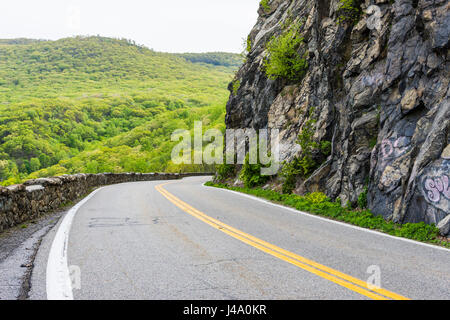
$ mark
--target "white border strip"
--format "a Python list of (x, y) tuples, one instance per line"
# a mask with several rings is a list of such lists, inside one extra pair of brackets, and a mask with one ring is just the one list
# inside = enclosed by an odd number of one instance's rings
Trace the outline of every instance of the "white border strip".
[(445, 251), (450, 252), (450, 249), (447, 248), (421, 242), (405, 238), (394, 236), (384, 233), (377, 231), (356, 226), (342, 222), (330, 219), (316, 215), (308, 213), (289, 207), (271, 202), (271, 201), (254, 196), (244, 193), (222, 188), (210, 187), (206, 186), (206, 181), (203, 185), (203, 187), (208, 188), (212, 188), (225, 191), (232, 193), (267, 204), (280, 208), (288, 210), (297, 214), (301, 214), (309, 217), (336, 224), (350, 228), (382, 236), (403, 241), (406, 242), (431, 248)]
[(68, 257), (67, 255), (70, 229), (74, 218), (78, 210), (82, 206), (96, 194), (101, 188), (96, 190), (89, 195), (69, 210), (60, 225), (53, 241), (49, 254), (46, 273), (46, 282), (47, 300), (73, 300), (72, 283), (68, 266)]

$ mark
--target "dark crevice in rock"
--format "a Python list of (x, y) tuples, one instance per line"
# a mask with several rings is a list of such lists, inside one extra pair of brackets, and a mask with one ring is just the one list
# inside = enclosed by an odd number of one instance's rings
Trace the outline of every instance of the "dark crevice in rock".
[(330, 14), (330, 0), (317, 0), (319, 18), (320, 23), (324, 18), (328, 18)]

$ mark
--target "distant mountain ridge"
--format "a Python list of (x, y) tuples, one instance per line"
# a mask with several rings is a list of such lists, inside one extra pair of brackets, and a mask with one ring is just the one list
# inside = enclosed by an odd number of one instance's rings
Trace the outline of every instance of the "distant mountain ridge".
[(43, 41), (26, 39), (8, 40), (8, 43), (0, 44), (0, 87), (10, 87), (16, 91), (21, 87), (27, 89), (23, 94), (28, 94), (32, 97), (36, 97), (36, 92), (30, 92), (35, 86), (36, 80), (41, 85), (45, 83), (53, 88), (67, 92), (67, 81), (75, 86), (78, 91), (83, 90), (93, 84), (98, 89), (105, 86), (111, 87), (119, 83), (122, 89), (126, 81), (150, 81), (158, 79), (165, 81), (175, 81), (192, 77), (196, 73), (215, 72), (219, 69), (205, 69), (211, 67), (237, 68), (240, 55), (230, 54), (203, 54), (195, 55), (199, 60), (201, 56), (209, 57), (211, 62), (214, 56), (214, 63), (198, 65), (190, 63), (190, 56), (184, 55), (156, 52), (143, 46), (136, 45), (133, 41), (122, 39), (116, 39), (101, 37), (83, 37), (82, 36), (54, 41)]
[[(202, 54), (173, 54), (156, 52), (129, 40), (100, 37), (74, 37), (53, 41), (45, 41), (25, 39), (0, 40), (0, 179), (6, 185), (19, 182), (28, 177), (42, 177), (67, 173), (86, 172), (90, 173), (131, 171), (142, 172), (167, 170), (170, 165), (170, 136), (174, 129), (190, 127), (194, 120), (204, 120), (206, 125), (224, 128), (225, 103), (228, 96), (227, 86), (234, 76), (240, 56), (226, 53)], [(190, 169), (171, 166), (174, 171)]]
[(193, 63), (203, 63), (218, 66), (232, 67), (239, 68), (243, 64), (244, 58), (240, 55), (235, 54), (231, 53), (219, 52), (212, 52), (210, 53), (190, 53), (176, 54), (179, 56), (184, 58), (189, 61)]
[(37, 39), (21, 38), (16, 38), (14, 39), (0, 39), (0, 45), (5, 45), (3, 44), (12, 45), (25, 45), (34, 43), (42, 41), (48, 41), (46, 40)]

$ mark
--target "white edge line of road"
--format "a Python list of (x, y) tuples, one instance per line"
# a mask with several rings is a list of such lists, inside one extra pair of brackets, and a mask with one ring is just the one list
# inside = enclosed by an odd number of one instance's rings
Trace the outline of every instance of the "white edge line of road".
[[(320, 216), (315, 215), (282, 205), (271, 202), (265, 199), (259, 198), (255, 196), (250, 195), (227, 189), (219, 188), (215, 188), (216, 189), (232, 193), (267, 204), (284, 209), (313, 218), (347, 227), (350, 228), (382, 236), (403, 241), (406, 242), (431, 248), (440, 250), (450, 252), (450, 249), (449, 249), (435, 245), (428, 244), (405, 238), (399, 237), (394, 236), (377, 231), (356, 226), (342, 222), (325, 218)], [(215, 187), (207, 187), (205, 182), (202, 187), (209, 188), (213, 188)]]
[(99, 188), (90, 194), (70, 209), (59, 226), (50, 250), (47, 264), (46, 275), (46, 284), (47, 300), (73, 300), (72, 284), (68, 264), (68, 257), (67, 255), (70, 229), (74, 218), (79, 208), (92, 198), (92, 197), (103, 188)]

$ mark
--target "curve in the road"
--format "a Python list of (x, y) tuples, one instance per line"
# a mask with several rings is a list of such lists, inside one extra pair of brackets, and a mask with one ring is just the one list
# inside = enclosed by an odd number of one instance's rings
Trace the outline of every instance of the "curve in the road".
[[(407, 298), (424, 299), (448, 297), (450, 281), (448, 253), (434, 247), (396, 240), (381, 234), (365, 231), (306, 214), (291, 214), (294, 210), (257, 199), (240, 193), (231, 194), (223, 190), (202, 186), (207, 178), (186, 180), (171, 184), (167, 181), (125, 184), (105, 187), (76, 205), (44, 239), (38, 251), (31, 281), (32, 298), (65, 299), (206, 299), (214, 297), (218, 299), (261, 298), (277, 299), (296, 298), (307, 299), (313, 297), (355, 299), (403, 299)], [(383, 286), (373, 287), (369, 282), (363, 281), (367, 264), (383, 269)], [(77, 286), (71, 286), (69, 266), (81, 268), (84, 275), (77, 273)]]
[(367, 297), (376, 300), (385, 300), (389, 299), (400, 300), (409, 300), (408, 298), (382, 288), (370, 286), (365, 282), (361, 280), (333, 269), (301, 256), (283, 249), (253, 236), (243, 232), (205, 214), (186, 203), (167, 191), (164, 186), (173, 182), (170, 182), (155, 186), (155, 189), (171, 202), (183, 211), (234, 238), (262, 251), (314, 274)]

